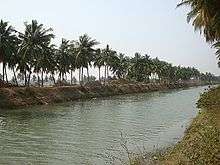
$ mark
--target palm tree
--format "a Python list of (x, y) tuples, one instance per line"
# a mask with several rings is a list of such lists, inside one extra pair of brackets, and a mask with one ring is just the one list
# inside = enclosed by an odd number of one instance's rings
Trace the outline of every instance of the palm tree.
[[(79, 83), (80, 82), (82, 81), (83, 84), (83, 77), (84, 77), (83, 72), (83, 68), (86, 68), (87, 70), (87, 76), (89, 80), (89, 66), (91, 66), (91, 62), (93, 61), (95, 55), (95, 51), (94, 46), (98, 45), (99, 43), (94, 39), (93, 39), (86, 34), (82, 35), (84, 36), (80, 36), (78, 41), (75, 41), (76, 49), (76, 60), (75, 58), (76, 68), (80, 69), (79, 70)], [(81, 76), (80, 75), (81, 73)], [(80, 78), (81, 77), (81, 80)]]
[(129, 58), (126, 58), (124, 54), (120, 53), (119, 56), (116, 56), (112, 58), (112, 62), (111, 67), (112, 72), (116, 74), (119, 79), (121, 78), (125, 78), (126, 75), (128, 71), (129, 63)]
[[(18, 49), (19, 59), (19, 65), (18, 69), (25, 75), (25, 85), (29, 84), (33, 66), (33, 64), (37, 62), (36, 61), (40, 59), (39, 57), (41, 57), (44, 53), (46, 51), (44, 51), (46, 48), (47, 50), (52, 38), (54, 38), (54, 35), (51, 33), (49, 33), (53, 30), (51, 28), (47, 29), (45, 29), (43, 28), (43, 24), (37, 24), (39, 23), (35, 20), (32, 20), (31, 24), (25, 23), (25, 32), (24, 34), (20, 33), (19, 36), (21, 38), (22, 42), (19, 51)], [(27, 83), (27, 75), (26, 71), (30, 72), (29, 73), (29, 79)], [(42, 69), (42, 77), (44, 71)]]
[[(40, 56), (39, 55), (37, 60), (33, 61), (33, 64), (34, 72), (38, 74), (38, 83), (40, 87), (39, 74), (41, 71), (41, 85), (43, 88), (44, 84), (44, 73), (49, 74), (47, 73), (51, 73), (51, 74), (54, 79), (54, 73), (57, 67), (57, 65), (55, 59), (55, 45), (49, 45), (42, 50), (43, 51), (41, 55)], [(55, 79), (54, 82), (55, 84)]]
[(220, 23), (219, 19), (220, 15), (220, 1), (218, 0), (213, 0), (209, 1), (205, 0), (182, 0), (182, 1), (179, 5), (178, 3), (178, 7), (185, 5), (189, 6), (191, 7), (191, 11), (190, 11), (187, 16), (187, 20), (189, 23), (192, 19), (193, 23), (192, 23), (195, 28), (195, 30), (200, 30), (205, 36), (207, 41), (211, 41), (212, 42), (220, 39)]
[(50, 78), (51, 77), (55, 85), (56, 81), (54, 75), (55, 75), (55, 71), (56, 72), (58, 67), (57, 65), (56, 56), (55, 51), (56, 53), (55, 45), (51, 45), (49, 50), (48, 51), (47, 63), (46, 61), (47, 65), (47, 73), (50, 73), (51, 74)]
[(70, 70), (71, 76), (70, 74), (71, 78), (71, 86), (73, 83), (73, 72), (75, 71), (76, 67), (76, 50), (74, 42), (71, 42), (69, 50), (69, 58), (70, 66)]
[(218, 42), (217, 42), (212, 46), (216, 49), (217, 49), (216, 53), (215, 53), (217, 57), (218, 61), (218, 65), (220, 68), (220, 41)]
[(101, 67), (104, 66), (105, 63), (101, 49), (97, 49), (95, 52), (94, 65), (96, 67), (98, 67), (99, 73), (99, 81), (101, 81)]
[(2, 19), (0, 22), (0, 63), (3, 63), (2, 76), (3, 74), (3, 82), (5, 77), (6, 77), (6, 81), (8, 81), (7, 78), (7, 74), (6, 70), (7, 62), (8, 64), (10, 58), (16, 54), (17, 46), (19, 42), (19, 41), (16, 35), (15, 34), (15, 30), (12, 28), (13, 27), (8, 25), (8, 22), (4, 22)]
[(102, 57), (104, 61), (105, 73), (105, 84), (107, 79), (109, 76), (109, 69), (111, 69), (112, 61), (114, 57), (115, 59), (116, 53), (117, 52), (111, 49), (110, 48), (108, 44), (105, 49), (102, 50)]
[(62, 81), (64, 80), (64, 75), (66, 75), (66, 73), (69, 73), (70, 67), (70, 41), (65, 39), (62, 39), (62, 42), (56, 54), (56, 57), (58, 66), (59, 76)]
[(19, 85), (17, 79), (15, 68), (18, 62), (18, 57), (16, 53), (14, 53), (9, 57), (8, 66), (11, 70), (12, 68), (13, 73), (14, 77), (13, 75), (14, 79), (14, 80), (17, 86)]
[(129, 69), (128, 77), (132, 79), (135, 79), (137, 81), (143, 81), (148, 79), (149, 75), (149, 71), (150, 71), (149, 67), (150, 65), (149, 60), (149, 56), (141, 56), (141, 54), (139, 53), (135, 53), (135, 57), (131, 59), (131, 65)]
[[(213, 46), (216, 47), (220, 41), (220, 2), (219, 0), (182, 0), (182, 2), (176, 6), (179, 7), (185, 5), (189, 6), (191, 7), (191, 11), (190, 11), (187, 16), (187, 20), (189, 23), (192, 19), (192, 23), (195, 28), (195, 30), (200, 30), (204, 35), (206, 39), (206, 41), (213, 43), (214, 42), (218, 42)], [(219, 47), (216, 54), (219, 54)]]

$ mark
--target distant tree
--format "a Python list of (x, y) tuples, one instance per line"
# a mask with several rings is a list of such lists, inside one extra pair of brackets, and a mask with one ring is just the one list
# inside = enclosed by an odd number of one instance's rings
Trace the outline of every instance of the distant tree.
[(91, 66), (91, 62), (93, 61), (95, 55), (95, 51), (94, 46), (98, 45), (99, 43), (94, 39), (93, 39), (86, 34), (83, 34), (85, 35), (79, 37), (78, 41), (75, 41), (76, 59), (75, 58), (76, 68), (80, 69), (79, 70), (79, 82), (83, 81), (84, 74), (83, 73), (83, 68), (86, 68), (87, 70), (87, 76), (89, 79), (89, 66)]

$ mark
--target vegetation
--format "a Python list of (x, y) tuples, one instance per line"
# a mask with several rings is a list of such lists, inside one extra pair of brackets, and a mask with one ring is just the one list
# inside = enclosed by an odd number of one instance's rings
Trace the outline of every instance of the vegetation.
[[(149, 82), (151, 76), (156, 77), (157, 81), (173, 82), (181, 80), (199, 79), (211, 81), (218, 79), (210, 73), (203, 74), (194, 68), (188, 67), (174, 66), (168, 62), (162, 61), (157, 58), (152, 58), (148, 55), (143, 56), (139, 53), (135, 53), (135, 57), (131, 58), (115, 51), (111, 49), (108, 44), (105, 49), (95, 48), (99, 43), (94, 39), (93, 39), (86, 34), (80, 36), (78, 40), (69, 40), (63, 39), (59, 47), (52, 44), (52, 40), (54, 36), (51, 28), (46, 29), (43, 24), (39, 24), (35, 19), (30, 23), (25, 22), (25, 32), (23, 33), (17, 31), (13, 28), (8, 23), (1, 20), (0, 25), (0, 61), (3, 65), (2, 74), (0, 77), (3, 82), (8, 82), (7, 70), (13, 71), (12, 83), (19, 86), (18, 80), (23, 80), (25, 86), (30, 86), (31, 81), (37, 81), (37, 86), (44, 86), (44, 82), (49, 79), (55, 84), (59, 83), (63, 84), (67, 82), (67, 75), (70, 74), (71, 79), (70, 84), (76, 83), (76, 79), (73, 75), (73, 71), (79, 70), (79, 82), (84, 85), (85, 81), (94, 81), (94, 76), (89, 75), (89, 68), (93, 66), (99, 69), (99, 81), (104, 81), (105, 84), (111, 75), (112, 77), (121, 79), (122, 78), (142, 82)], [(101, 74), (101, 68), (104, 68), (104, 78)], [(87, 76), (85, 76), (84, 69), (87, 71)]]
[[(172, 148), (168, 150), (160, 156), (156, 155), (155, 158), (159, 158), (159, 160), (155, 160), (154, 164), (201, 164), (212, 165), (219, 164), (220, 160), (220, 108), (220, 87), (219, 87), (208, 90), (209, 91), (202, 94), (198, 102), (198, 107), (202, 109), (197, 117), (193, 121), (190, 127), (187, 129), (186, 134), (182, 140), (176, 145)], [(205, 37), (207, 42), (213, 44), (213, 47), (217, 49), (216, 53), (218, 60), (218, 64), (220, 68), (220, 4), (220, 0), (183, 0), (177, 7), (183, 6), (185, 5), (190, 6), (191, 10), (187, 16), (187, 21), (192, 23), (196, 31), (199, 30)], [(207, 75), (203, 78), (205, 79), (209, 76)], [(136, 164), (140, 164), (137, 160)]]
[(160, 157), (160, 160), (158, 164), (200, 164), (211, 165), (219, 164), (220, 158), (220, 119), (219, 121), (220, 115), (220, 86), (216, 89), (211, 89), (210, 91), (203, 94), (198, 102), (198, 106), (204, 110), (194, 119), (191, 125), (188, 129), (185, 136), (182, 141), (177, 144), (176, 146)]
[(199, 30), (201, 34), (202, 33), (203, 33), (207, 41), (213, 44), (213, 46), (217, 49), (216, 53), (218, 60), (218, 64), (220, 67), (220, 1), (218, 0), (182, 0), (182, 1), (178, 6), (178, 7), (183, 6), (185, 5), (190, 6), (191, 10), (188, 14), (187, 16), (187, 20), (188, 22), (192, 21), (192, 23), (196, 31)]

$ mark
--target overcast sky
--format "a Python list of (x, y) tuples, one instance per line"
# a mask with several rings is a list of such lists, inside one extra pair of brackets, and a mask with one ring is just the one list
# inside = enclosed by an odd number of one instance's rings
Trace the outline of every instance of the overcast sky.
[(192, 26), (186, 22), (186, 17), (187, 9), (182, 8), (176, 9), (176, 5), (181, 0), (156, 0), (152, 1), (146, 0), (33, 0), (9, 0), (5, 1), (1, 0), (0, 13), (2, 19), (9, 22), (18, 30), (23, 31), (24, 27), (23, 23), (35, 19), (42, 23), (47, 27), (52, 27), (56, 36), (55, 43), (58, 44), (61, 42), (61, 38), (72, 39), (77, 39), (79, 35), (86, 33), (100, 42), (100, 47), (104, 47), (108, 43), (112, 48), (129, 56), (133, 56), (135, 52), (152, 55), (150, 57), (158, 57), (163, 60), (170, 62), (176, 65), (193, 66), (204, 72), (211, 72), (219, 75), (220, 71), (217, 67), (217, 63), (214, 52), (199, 33), (195, 33)]

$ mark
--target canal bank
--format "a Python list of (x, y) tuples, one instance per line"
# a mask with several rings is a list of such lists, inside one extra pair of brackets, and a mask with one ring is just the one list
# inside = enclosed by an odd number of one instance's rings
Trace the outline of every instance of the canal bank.
[(220, 87), (218, 87), (202, 94), (198, 102), (198, 106), (201, 110), (197, 117), (193, 121), (189, 128), (187, 130), (185, 135), (181, 141), (161, 155), (153, 156), (157, 160), (159, 156), (159, 161), (153, 161), (153, 164), (180, 165), (178, 164), (193, 164), (216, 165), (220, 163)]
[(136, 93), (144, 93), (153, 91), (157, 91), (170, 89), (174, 89), (190, 87), (204, 85), (204, 83), (193, 82), (175, 83), (153, 83), (149, 84), (139, 83), (134, 83), (126, 82), (114, 81), (106, 85), (103, 85), (97, 82), (97, 83), (90, 84), (83, 86), (77, 85), (73, 86), (59, 87), (45, 87), (41, 88), (35, 87), (24, 87), (0, 88), (0, 109), (14, 109), (32, 106), (37, 105), (45, 105), (54, 103), (58, 103), (77, 100), (82, 99), (86, 99), (111, 96)]

